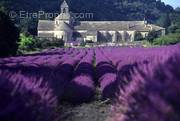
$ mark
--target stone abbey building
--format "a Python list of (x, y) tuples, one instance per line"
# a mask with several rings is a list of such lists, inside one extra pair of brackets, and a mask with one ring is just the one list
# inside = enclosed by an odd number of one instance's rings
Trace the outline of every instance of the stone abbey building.
[(152, 24), (148, 24), (147, 21), (96, 21), (75, 21), (72, 15), (69, 11), (69, 7), (66, 1), (64, 1), (61, 5), (61, 13), (56, 17), (54, 21), (48, 20), (39, 20), (38, 27), (38, 37), (43, 38), (56, 38), (64, 40), (65, 42), (72, 41), (82, 41), (87, 42), (85, 41), (100, 42), (131, 42), (135, 40), (135, 37), (136, 33), (140, 33), (142, 37), (146, 37), (150, 31), (154, 30), (154, 31), (158, 32), (159, 35), (164, 35), (165, 33), (165, 28)]

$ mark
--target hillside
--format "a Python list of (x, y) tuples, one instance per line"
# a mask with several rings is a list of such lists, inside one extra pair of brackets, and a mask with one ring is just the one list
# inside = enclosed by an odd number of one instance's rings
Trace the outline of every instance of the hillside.
[[(179, 16), (178, 12), (174, 10), (171, 6), (167, 5), (166, 5), (160, 0), (89, 0), (67, 0), (70, 6), (70, 10), (75, 13), (93, 13), (93, 18), (89, 19), (92, 20), (143, 20), (145, 16), (145, 18), (151, 23), (155, 23), (161, 26), (165, 27), (169, 27), (172, 23), (174, 16)], [(46, 12), (60, 12), (59, 10), (60, 4), (63, 0), (33, 0), (29, 1), (25, 0), (2, 0), (0, 3), (7, 8), (7, 11), (12, 11), (12, 10), (17, 12), (21, 10), (29, 12), (37, 12), (41, 10), (45, 11)], [(17, 17), (16, 21), (21, 24), (22, 27), (26, 27), (25, 24), (28, 25), (27, 20), (25, 21), (27, 22), (21, 21), (21, 23)], [(30, 20), (32, 28), (34, 29), (36, 25), (32, 25), (32, 20)], [(37, 22), (37, 19), (33, 20)]]
[[(89, 12), (94, 13), (94, 20), (141, 20), (145, 17), (144, 16), (150, 20), (150, 21), (154, 21), (158, 19), (162, 13), (170, 13), (174, 11), (172, 7), (168, 5), (166, 5), (162, 2), (154, 0), (103, 0), (90, 0), (92, 1), (85, 0), (67, 0), (70, 6), (72, 12)], [(59, 11), (59, 6), (62, 0), (33, 0), (29, 1), (23, 0), (9, 0), (5, 2), (5, 3), (9, 10), (13, 10), (17, 11), (22, 10), (34, 12), (36, 11), (43, 10), (49, 12), (55, 12)]]

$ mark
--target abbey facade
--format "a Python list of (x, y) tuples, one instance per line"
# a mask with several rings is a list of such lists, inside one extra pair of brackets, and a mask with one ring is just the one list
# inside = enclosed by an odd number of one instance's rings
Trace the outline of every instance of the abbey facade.
[(140, 21), (75, 21), (72, 14), (69, 11), (69, 7), (66, 1), (64, 1), (61, 5), (61, 13), (56, 17), (54, 21), (46, 20), (39, 20), (38, 27), (38, 37), (43, 38), (56, 38), (64, 40), (65, 42), (72, 41), (82, 41), (87, 42), (85, 41), (100, 42), (131, 42), (135, 40), (135, 37), (137, 33), (141, 35), (141, 36), (145, 38), (151, 30), (152, 31), (157, 31), (160, 36), (165, 34), (165, 28), (152, 24), (148, 24), (146, 20)]

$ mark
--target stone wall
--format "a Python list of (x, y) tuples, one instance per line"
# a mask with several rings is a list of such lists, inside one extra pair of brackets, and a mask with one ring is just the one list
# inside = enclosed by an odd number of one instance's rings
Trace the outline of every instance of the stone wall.
[[(115, 43), (120, 42), (118, 43), (125, 42), (132, 42), (136, 39), (135, 38), (136, 31), (98, 31), (97, 33), (93, 34), (92, 35), (85, 30), (80, 30), (82, 31), (75, 32), (71, 33), (73, 32), (59, 31), (38, 31), (38, 35), (42, 34), (47, 35), (49, 35), (46, 37), (50, 37), (50, 34), (53, 37), (60, 39), (63, 39), (65, 41), (79, 40), (84, 41), (88, 40), (94, 42), (101, 42), (99, 43), (111, 42)], [(149, 32), (146, 31), (142, 32), (138, 32), (142, 35), (143, 38), (147, 37)], [(165, 30), (160, 30), (162, 31), (159, 31), (157, 32), (161, 35), (159, 36), (165, 35)]]

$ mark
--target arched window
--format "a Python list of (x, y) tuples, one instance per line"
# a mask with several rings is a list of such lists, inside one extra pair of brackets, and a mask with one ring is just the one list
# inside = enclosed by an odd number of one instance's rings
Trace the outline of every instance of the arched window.
[(134, 38), (135, 41), (138, 41), (143, 40), (143, 36), (141, 32), (136, 32)]
[(122, 36), (118, 31), (117, 33), (117, 40), (118, 42), (122, 41)]
[(56, 21), (56, 25), (58, 25), (58, 21)]
[(66, 13), (66, 8), (63, 8), (63, 13)]

